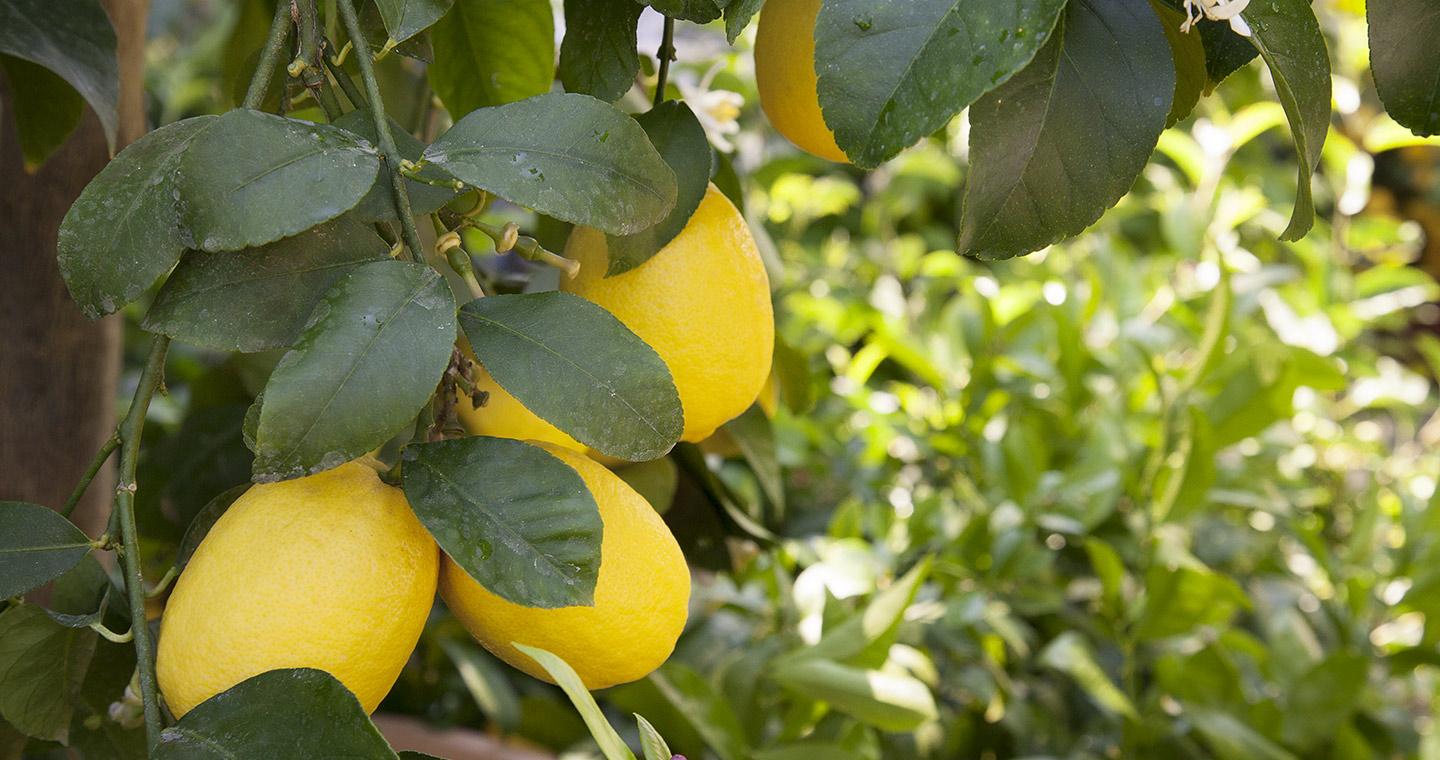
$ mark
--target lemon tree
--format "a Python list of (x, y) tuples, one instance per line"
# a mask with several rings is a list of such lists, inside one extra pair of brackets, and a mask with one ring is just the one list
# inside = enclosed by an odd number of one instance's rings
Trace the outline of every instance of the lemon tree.
[[(897, 629), (933, 565), (922, 558), (843, 623), (818, 591), (825, 636), (769, 663), (769, 680), (798, 699), (773, 736), (747, 729), (694, 670), (663, 667), (687, 627), (693, 566), (720, 565), (746, 547), (688, 540), (700, 520), (757, 543), (775, 542), (769, 515), (784, 514), (786, 496), (771, 418), (778, 402), (804, 410), (806, 358), (777, 338), (768, 257), (774, 242), (747, 218), (745, 153), (728, 140), (724, 99), (672, 74), (678, 29), (711, 25), (740, 50), (753, 38), (753, 83), (776, 138), (858, 177), (935, 138), (963, 142), (965, 181), (952, 200), (951, 246), (972, 259), (1013, 259), (1083, 233), (1128, 194), (1155, 160), (1185, 162), (1162, 135), (1255, 58), (1275, 87), (1274, 123), (1288, 125), (1296, 173), (1281, 240), (1304, 239), (1323, 203), (1311, 186), (1332, 127), (1331, 55), (1312, 6), (1303, 0), (1018, 0), (1014, 2), (835, 0), (248, 0), (237, 6), (226, 45), (224, 106), (157, 110), (165, 122), (118, 153), (76, 200), (57, 233), (56, 262), (77, 307), (92, 319), (129, 311), (150, 341), (124, 417), (65, 506), (0, 501), (0, 756), (63, 746), (93, 756), (221, 757), (327, 753), (396, 758), (371, 719), (426, 634), (497, 722), (515, 722), (517, 697), (485, 674), (499, 665), (442, 631), (462, 631), (501, 662), (563, 689), (610, 760), (633, 752), (587, 692), (631, 683), (617, 697), (667, 705), (687, 742), (721, 758), (814, 756), (869, 730), (900, 734), (937, 720), (940, 684), (885, 666)], [(113, 142), (118, 94), (114, 31), (98, 0), (13, 0), (0, 5), (0, 50), (24, 161), (41, 166), (90, 107)], [(1370, 0), (1369, 30), (1377, 92), (1396, 122), (1419, 136), (1440, 132), (1440, 60), (1432, 52), (1437, 14), (1419, 0)], [(236, 383), (186, 384), (202, 413), (186, 416), (177, 439), (152, 447), (145, 423), (167, 413), (166, 374), (186, 372), (171, 343), (227, 355)], [(1077, 634), (1052, 641), (1040, 664), (1082, 680), (1111, 717), (1134, 721), (1137, 709), (1111, 686)], [(1245, 592), (1188, 565), (1151, 584), (1221, 622), (1245, 604)], [(66, 518), (112, 455), (120, 473), (109, 528), (91, 537)], [(1141, 638), (1164, 638), (1179, 623), (1152, 599), (1135, 625)], [(632, 743), (650, 759), (668, 755), (667, 739), (641, 717)], [(680, 488), (704, 495), (710, 512), (665, 515)], [(1191, 473), (1167, 474), (1166, 508), (1183, 509)], [(913, 368), (926, 352), (888, 334), (889, 349)], [(1226, 314), (1217, 310), (1206, 355), (1216, 352)], [(830, 709), (861, 730), (818, 725)], [(640, 49), (643, 28), (659, 32), (654, 51)], [(841, 337), (880, 328), (849, 324)]]

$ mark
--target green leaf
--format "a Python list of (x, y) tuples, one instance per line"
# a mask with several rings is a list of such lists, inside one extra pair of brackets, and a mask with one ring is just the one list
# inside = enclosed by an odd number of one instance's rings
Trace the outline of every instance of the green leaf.
[(778, 666), (771, 674), (775, 681), (802, 696), (823, 701), (835, 709), (871, 726), (890, 732), (908, 732), (937, 717), (937, 710), (933, 697), (925, 684), (910, 676), (850, 667), (822, 659), (804, 659)]
[(189, 760), (201, 758), (277, 757), (390, 758), (396, 757), (357, 700), (338, 680), (321, 670), (303, 669), (272, 670), (248, 679), (198, 705), (174, 725), (164, 730), (152, 756), (160, 760)]
[(741, 415), (725, 423), (722, 428), (734, 441), (759, 483), (766, 496), (779, 514), (785, 510), (784, 478), (776, 451), (775, 435), (770, 419), (759, 404), (754, 404)]
[(1114, 684), (1096, 662), (1089, 646), (1081, 635), (1073, 631), (1066, 631), (1056, 638), (1040, 653), (1039, 658), (1041, 664), (1070, 676), (1096, 704), (1110, 714), (1138, 721), (1139, 716), (1130, 700)]
[[(374, 184), (349, 215), (358, 221), (367, 222), (397, 219), (393, 198), (393, 192), (388, 172), (381, 171)], [(459, 194), (451, 188), (408, 179), (406, 185), (413, 214), (418, 215), (434, 213)], [(378, 137), (370, 111), (357, 109), (343, 115), (332, 124), (360, 136), (372, 145), (379, 145)], [(419, 161), (426, 146), (393, 119), (389, 119), (391, 132), (401, 158), (415, 162)], [(447, 174), (433, 167), (426, 166), (419, 171), (420, 176), (430, 180), (451, 181)]]
[(971, 107), (971, 171), (960, 225), (959, 251), (985, 259), (1008, 258), (1042, 248), (1086, 229), (1127, 192), (1147, 162), (1167, 119), (1176, 79), (1171, 54), (1158, 19), (1148, 8), (1121, 0), (1075, 0), (1047, 44), (1024, 71)]
[(514, 731), (520, 726), (521, 712), (519, 697), (502, 666), (490, 655), (482, 651), (472, 643), (445, 638), (440, 643), (442, 649), (454, 664), (467, 690), (488, 719), (505, 731)]
[(1366, 5), (1372, 70), (1380, 97), (1390, 115), (1418, 135), (1426, 136), (1440, 134), (1440, 55), (1436, 55), (1434, 43), (1440, 36), (1440, 19), (1431, 0), (1369, 0)]
[(59, 513), (46, 507), (24, 502), (0, 501), (0, 600), (20, 595), (65, 573), (89, 553), (92, 547), (88, 536)]
[(689, 106), (680, 101), (668, 101), (635, 118), (676, 177), (678, 191), (674, 207), (663, 221), (645, 230), (626, 236), (607, 236), (609, 263), (606, 276), (614, 276), (631, 270), (647, 261), (674, 239), (686, 226), (707, 192), (712, 164), (712, 150), (703, 128)]
[(433, 25), (450, 10), (454, 0), (375, 0), (391, 42), (397, 43), (403, 42)]
[(1198, 103), (1208, 83), (1205, 51), (1201, 34), (1182, 32), (1180, 28), (1186, 17), (1184, 13), (1166, 4), (1161, 0), (1149, 0), (1152, 8), (1159, 17), (1171, 50), (1176, 73), (1176, 83), (1170, 112), (1165, 127), (1171, 127), (1188, 116)]
[(727, 41), (733, 45), (740, 35), (759, 12), (765, 0), (730, 0), (724, 9), (724, 13)]
[(111, 147), (115, 145), (118, 120), (119, 77), (116, 56), (116, 36), (106, 13), (99, 0), (8, 0), (0, 4), (0, 52), (43, 66), (63, 79), (79, 93), (97, 114)]
[(361, 264), (388, 259), (388, 248), (372, 229), (346, 217), (256, 249), (208, 254), (197, 252), (186, 256), (159, 292), (143, 322), (144, 329), (195, 345), (218, 350), (250, 352), (291, 346), (304, 329), (315, 306), (338, 279)]
[(868, 649), (879, 653), (868, 664), (879, 665), (883, 664), (896, 637), (905, 613), (913, 601), (931, 566), (931, 559), (927, 557), (905, 575), (874, 596), (861, 614), (825, 632), (815, 645), (795, 652), (789, 659), (801, 659), (815, 657), (838, 661), (848, 661), (866, 654)]
[(730, 705), (700, 673), (678, 662), (669, 662), (648, 676), (648, 680), (654, 685), (661, 696), (675, 709), (677, 714), (700, 736), (706, 747), (720, 760), (743, 760), (750, 755), (744, 739), (744, 730)]
[(561, 658), (545, 650), (515, 642), (513, 646), (531, 658), (545, 670), (563, 690), (585, 722), (606, 760), (635, 760), (634, 756), (607, 720), (597, 704), (573, 669)]
[(635, 716), (640, 735), (640, 741), (646, 760), (672, 760), (673, 755), (668, 745), (658, 731), (642, 716), (637, 713)]
[(1249, 605), (1245, 593), (1233, 579), (1201, 567), (1181, 567), (1170, 569), (1157, 562), (1146, 575), (1146, 603), (1133, 633), (1141, 640), (1160, 639), (1187, 633), (1202, 625), (1219, 625), (1228, 622), (1240, 609)]
[(79, 124), (85, 105), (81, 96), (60, 77), (44, 67), (20, 58), (0, 54), (0, 71), (4, 72), (9, 86), (10, 102), (14, 116), (17, 136), (24, 160), (25, 170), (35, 172), (53, 152), (60, 147)]
[(1298, 156), (1297, 198), (1289, 226), (1281, 235), (1282, 240), (1298, 240), (1308, 233), (1314, 222), (1314, 209), (1310, 178), (1319, 163), (1329, 128), (1331, 96), (1330, 64), (1325, 40), (1308, 0), (1268, 0), (1254, 3), (1241, 14), (1253, 31), (1252, 41), (1270, 69), (1278, 97), (1290, 122)]
[(179, 545), (175, 565), (177, 571), (183, 570), (212, 527), (234, 502), (248, 490), (249, 484), (242, 484), (231, 488), (217, 495), (202, 508), (191, 521)]
[(32, 605), (17, 605), (0, 614), (0, 717), (29, 736), (65, 743), (68, 738), (73, 707), (95, 649), (97, 635), (92, 630), (68, 628), (51, 619), (43, 609)]
[(592, 605), (599, 570), (602, 529), (599, 508), (580, 474), (544, 449), (516, 440), (478, 436), (409, 446), (404, 450), (403, 487), (411, 506), (444, 551), (485, 589), (519, 605), (544, 608)]
[(1359, 654), (1341, 651), (1330, 655), (1302, 675), (1287, 690), (1288, 700), (1282, 725), (1282, 734), (1287, 745), (1309, 751), (1330, 743), (1337, 730), (1351, 719), (1365, 693), (1369, 659)]
[(722, 10), (730, 0), (635, 0), (637, 2), (651, 6), (657, 12), (669, 17), (701, 24), (707, 23), (720, 17)]
[(558, 75), (567, 92), (587, 94), (607, 102), (617, 101), (634, 85), (640, 66), (637, 48), (637, 21), (644, 7), (631, 0), (564, 0), (566, 31), (560, 49)]
[(860, 167), (873, 168), (946, 124), (954, 115), (1025, 67), (1050, 36), (1065, 5), (1064, 0), (1023, 0), (1001, 3), (967, 3), (954, 0), (915, 0), (899, 3), (870, 0), (838, 0), (821, 5), (815, 29), (815, 64), (821, 108), (840, 148)]
[(297, 477), (335, 467), (379, 446), (410, 422), (430, 398), (448, 364), (456, 332), (453, 296), (441, 275), (423, 265), (397, 261), (381, 261), (358, 266), (338, 280), (316, 309), (295, 347), (280, 360), (266, 385), (256, 435), (255, 479), (258, 483)]
[(516, 397), (526, 408), (588, 446), (610, 456), (639, 462), (662, 456), (676, 444), (684, 428), (682, 405), (667, 366), (657, 353), (607, 311), (586, 300), (567, 293), (552, 291), (534, 294), (492, 296), (470, 302), (460, 312), (461, 325), (479, 361), (503, 388)]
[(1220, 760), (1295, 760), (1295, 756), (1275, 744), (1234, 716), (1217, 709), (1187, 706), (1184, 713)]
[(455, 121), (480, 108), (505, 104), (548, 92), (554, 79), (554, 23), (549, 0), (455, 0), (454, 8), (430, 31), (436, 60), (428, 69), (430, 84)]
[(337, 217), (354, 208), (376, 181), (380, 168), (379, 155), (371, 145), (350, 132), (330, 125), (315, 124), (247, 109), (235, 109), (219, 117), (193, 141), (182, 159), (179, 186), (184, 207), (182, 214), (196, 248), (210, 252), (256, 247), (296, 234)]
[(664, 515), (672, 506), (678, 484), (678, 470), (673, 460), (667, 457), (652, 460), (628, 465), (613, 470), (617, 475), (647, 500), (657, 513)]
[(96, 318), (115, 311), (138, 297), (176, 264), (185, 250), (187, 241), (175, 201), (177, 172), (190, 141), (215, 121), (214, 117), (202, 116), (171, 124), (147, 134), (117, 155), (87, 186), (62, 220), (57, 243), (59, 269), (73, 297), (87, 317)]
[(635, 120), (610, 105), (585, 95), (560, 93), (537, 96), (521, 102), (471, 112), (425, 150), (425, 158), (465, 182), (552, 217), (619, 235), (637, 232), (662, 221), (676, 203), (676, 178)]

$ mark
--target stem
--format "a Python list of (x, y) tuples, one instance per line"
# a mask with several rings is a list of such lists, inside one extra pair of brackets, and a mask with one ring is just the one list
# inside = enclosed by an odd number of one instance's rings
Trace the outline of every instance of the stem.
[(275, 69), (279, 62), (282, 50), (290, 29), (289, 16), (289, 5), (285, 2), (278, 2), (269, 37), (263, 49), (243, 103), (244, 108), (257, 109), (261, 107), (267, 90)]
[(657, 52), (658, 64), (658, 78), (654, 94), (653, 106), (659, 106), (665, 99), (665, 94), (670, 66), (676, 55), (674, 41), (675, 19), (666, 16), (664, 22), (662, 41)]
[(118, 434), (112, 434), (105, 442), (95, 456), (60, 512), (64, 517), (69, 518), (91, 483), (110, 456), (120, 446), (120, 439)]
[[(327, 54), (324, 58), (325, 65), (354, 108), (359, 109), (368, 109), (368, 102), (348, 73), (344, 69), (342, 64)], [(325, 43), (326, 49), (333, 49), (333, 44), (327, 39)]]
[[(396, 147), (375, 74), (373, 62), (368, 54), (359, 54), (356, 58), (374, 121), (382, 155), (390, 177), (394, 204), (401, 227), (402, 236), (415, 261), (423, 261), (424, 257), (404, 179), (400, 172), (400, 155)], [(338, 0), (338, 7), (348, 35), (358, 45), (363, 44), (364, 38), (352, 0)]]
[(339, 102), (326, 79), (321, 48), (317, 11), (314, 0), (291, 0), (292, 12), (299, 28), (300, 52), (298, 60), (301, 65), (300, 78), (325, 113), (329, 121), (334, 121), (343, 113)]
[(153, 340), (149, 358), (140, 378), (134, 399), (118, 431), (122, 442), (120, 450), (120, 472), (116, 493), (115, 508), (123, 541), (121, 555), (132, 622), (133, 640), (142, 695), (148, 747), (152, 750), (160, 740), (161, 716), (157, 697), (152, 644), (145, 611), (146, 592), (142, 577), (140, 548), (133, 507), (136, 487), (135, 480), (140, 440), (146, 416), (153, 394), (162, 381), (164, 366), (170, 338), (157, 335)]

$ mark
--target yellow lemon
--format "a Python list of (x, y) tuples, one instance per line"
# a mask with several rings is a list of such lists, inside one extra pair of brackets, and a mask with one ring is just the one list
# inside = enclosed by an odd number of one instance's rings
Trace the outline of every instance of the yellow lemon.
[(394, 683), (418, 640), (433, 600), (438, 574), (438, 549), (399, 489), (384, 484), (372, 468), (353, 462), (313, 476), (250, 488), (214, 525), (179, 578), (163, 615), (156, 669), (162, 693), (175, 716), (182, 716), (201, 702), (250, 677), (273, 669), (305, 667), (326, 670), (355, 694), (367, 712), (373, 711)]
[(759, 17), (754, 54), (755, 74), (761, 105), (772, 125), (796, 146), (816, 156), (837, 162), (848, 163), (849, 159), (836, 143), (833, 133), (824, 121), (817, 93), (818, 79), (814, 64), (815, 45), (814, 32), (822, 0), (767, 0)]
[(731, 202), (712, 184), (685, 229), (651, 259), (623, 274), (607, 278), (608, 254), (605, 235), (591, 228), (576, 228), (567, 243), (566, 255), (582, 263), (579, 276), (562, 282), (562, 288), (602, 306), (657, 351), (671, 372), (684, 411), (683, 441), (699, 442), (754, 403), (770, 373), (773, 347), (774, 321), (767, 274), (745, 220)]
[(466, 393), (459, 392), (456, 408), (457, 417), (466, 430), (472, 434), (523, 440), (535, 440), (553, 444), (578, 452), (585, 452), (587, 447), (529, 410), (514, 396), (501, 387), (481, 364), (475, 361), (475, 390), (488, 394), (485, 404), (477, 408)]
[(646, 500), (606, 467), (567, 449), (542, 443), (543, 447), (579, 473), (597, 503), (603, 527), (600, 567), (592, 606), (543, 609), (520, 606), (491, 593), (446, 556), (440, 572), (440, 594), (457, 618), (488, 651), (536, 678), (551, 680), (542, 668), (512, 646), (513, 642), (545, 649), (563, 658), (573, 667), (590, 690), (641, 679), (665, 662), (685, 625), (691, 580), (682, 552), (663, 521)]

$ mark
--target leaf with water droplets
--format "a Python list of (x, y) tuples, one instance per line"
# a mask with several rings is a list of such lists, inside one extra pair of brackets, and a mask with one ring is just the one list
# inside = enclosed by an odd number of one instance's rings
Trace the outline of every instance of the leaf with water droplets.
[(444, 551), (474, 579), (496, 595), (523, 606), (550, 608), (592, 605), (601, 559), (602, 526), (596, 501), (578, 472), (542, 448), (515, 440), (478, 436), (406, 447), (403, 469), (405, 494), (415, 512)]
[(425, 158), (463, 181), (543, 214), (612, 233), (629, 234), (649, 227), (663, 220), (676, 203), (676, 177), (634, 119), (609, 104), (589, 96), (571, 93), (553, 93), (502, 106), (480, 109), (467, 115), (426, 149)]
[(1436, 49), (1436, 40), (1440, 38), (1440, 15), (1433, 0), (1369, 0), (1367, 4), (1372, 69), (1379, 94), (1391, 116), (1418, 135), (1440, 135), (1440, 56)]

